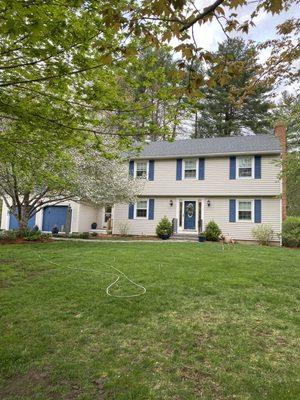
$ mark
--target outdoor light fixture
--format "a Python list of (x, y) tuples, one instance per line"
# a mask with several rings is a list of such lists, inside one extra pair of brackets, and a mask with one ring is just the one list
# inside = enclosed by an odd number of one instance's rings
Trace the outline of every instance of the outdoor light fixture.
[(207, 205), (209, 208), (211, 204), (210, 200), (207, 200)]
[(172, 198), (169, 202), (169, 204), (172, 208), (173, 204), (173, 202)]

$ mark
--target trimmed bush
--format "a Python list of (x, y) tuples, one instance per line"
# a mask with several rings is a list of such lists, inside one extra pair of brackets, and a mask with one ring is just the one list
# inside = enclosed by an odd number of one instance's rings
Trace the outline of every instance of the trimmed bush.
[(36, 241), (40, 239), (42, 235), (41, 231), (39, 230), (37, 226), (34, 226), (32, 229), (28, 228), (19, 233), (21, 238), (21, 236), (27, 241)]
[(282, 233), (283, 246), (294, 247), (300, 247), (300, 217), (287, 217), (285, 221), (283, 222)]
[(13, 230), (8, 230), (6, 231), (4, 230), (0, 232), (0, 242), (1, 240), (6, 241), (14, 241), (19, 238), (18, 233), (17, 231)]
[(36, 227), (32, 228), (34, 229), (27, 228), (23, 230), (13, 230), (1, 231), (0, 234), (0, 240), (7, 241), (15, 241), (18, 239), (22, 239), (26, 241), (46, 241), (50, 239), (51, 235), (47, 234), (42, 234), (42, 232)]
[(258, 241), (260, 245), (267, 245), (267, 247), (270, 243), (274, 234), (274, 232), (270, 224), (260, 224), (252, 229), (252, 232), (251, 232), (254, 239)]
[(166, 216), (159, 221), (159, 222), (156, 228), (156, 232), (157, 236), (161, 238), (164, 234), (165, 235), (171, 236), (172, 232), (172, 224)]
[(83, 232), (79, 234), (78, 237), (78, 238), (85, 239), (89, 239), (89, 232)]
[(67, 235), (68, 238), (85, 239), (89, 239), (90, 237), (90, 236), (89, 232), (74, 232)]
[(207, 226), (206, 224), (205, 232), (206, 240), (211, 241), (219, 241), (219, 237), (221, 234), (222, 233), (221, 230), (218, 225), (215, 221), (212, 220), (208, 222)]

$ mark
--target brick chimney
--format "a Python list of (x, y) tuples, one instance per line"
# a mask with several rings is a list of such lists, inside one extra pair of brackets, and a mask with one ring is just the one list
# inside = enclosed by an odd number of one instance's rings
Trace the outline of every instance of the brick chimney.
[[(287, 151), (287, 143), (286, 132), (286, 128), (283, 122), (279, 122), (275, 125), (274, 132), (275, 136), (280, 139), (281, 151), (281, 160), (285, 162)], [(282, 179), (282, 221), (284, 221), (286, 217), (286, 208), (287, 204), (286, 191), (286, 180), (283, 176)]]

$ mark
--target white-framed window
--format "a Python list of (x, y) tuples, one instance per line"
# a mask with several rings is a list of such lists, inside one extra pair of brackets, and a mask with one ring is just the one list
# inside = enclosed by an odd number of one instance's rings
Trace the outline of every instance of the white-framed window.
[(148, 161), (144, 160), (139, 160), (135, 162), (135, 178), (139, 179), (143, 179), (148, 178)]
[(254, 211), (253, 208), (253, 201), (251, 200), (238, 200), (237, 203), (237, 221), (248, 221), (252, 222), (253, 220)]
[(144, 199), (137, 201), (137, 202), (135, 206), (135, 218), (142, 218), (146, 219), (148, 216), (148, 200), (145, 200)]
[(183, 163), (183, 175), (184, 179), (197, 179), (197, 160), (195, 159), (185, 159)]
[(254, 158), (251, 156), (245, 156), (241, 157), (238, 157), (237, 160), (237, 178), (241, 179), (246, 178), (253, 178), (254, 166)]

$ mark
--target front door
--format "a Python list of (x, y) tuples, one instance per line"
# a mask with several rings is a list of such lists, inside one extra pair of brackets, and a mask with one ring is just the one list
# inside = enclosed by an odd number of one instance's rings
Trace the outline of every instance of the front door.
[(184, 204), (184, 229), (191, 230), (195, 230), (196, 224), (196, 201), (185, 201)]
[(110, 219), (111, 221), (112, 213), (112, 206), (108, 205), (104, 207), (104, 222), (103, 227), (107, 227), (107, 224)]

